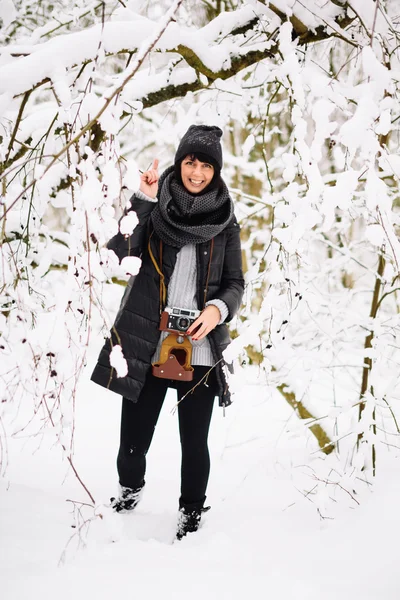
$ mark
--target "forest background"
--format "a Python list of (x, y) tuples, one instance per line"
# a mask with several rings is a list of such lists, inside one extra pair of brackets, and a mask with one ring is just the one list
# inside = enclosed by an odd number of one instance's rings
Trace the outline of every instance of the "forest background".
[[(304, 452), (302, 457), (309, 480), (301, 491), (322, 519), (332, 517), (341, 505), (357, 508), (369, 492), (387, 457), (398, 457), (400, 430), (400, 329), (399, 158), (400, 8), (399, 0), (183, 0), (165, 1), (1, 0), (0, 7), (0, 357), (1, 474), (6, 480), (10, 464), (9, 441), (22, 436), (40, 441), (49, 434), (80, 485), (81, 499), (93, 516), (78, 515), (79, 526), (98, 515), (96, 499), (73, 461), (79, 386), (87, 377), (91, 351), (109, 330), (116, 308), (110, 289), (119, 290), (140, 267), (140, 260), (130, 258), (121, 265), (104, 243), (117, 231), (118, 219), (139, 184), (138, 173), (159, 157), (161, 171), (170, 165), (178, 141), (191, 123), (217, 124), (224, 130), (224, 173), (241, 227), (246, 289), (242, 309), (231, 325), (233, 341), (225, 356), (237, 366), (230, 385), (240, 393), (242, 381), (250, 375), (266, 396), (274, 394), (292, 411)], [(136, 224), (132, 217), (122, 222), (128, 236)]]

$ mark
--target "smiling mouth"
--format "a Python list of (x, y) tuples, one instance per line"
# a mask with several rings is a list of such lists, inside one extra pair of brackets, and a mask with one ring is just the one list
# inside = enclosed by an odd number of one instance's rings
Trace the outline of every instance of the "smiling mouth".
[(200, 185), (204, 183), (204, 180), (196, 181), (189, 178), (189, 180), (191, 184), (196, 186)]

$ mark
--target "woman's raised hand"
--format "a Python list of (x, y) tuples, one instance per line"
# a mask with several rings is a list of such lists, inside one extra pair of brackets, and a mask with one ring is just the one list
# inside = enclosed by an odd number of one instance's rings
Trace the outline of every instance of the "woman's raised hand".
[(158, 182), (159, 178), (158, 167), (159, 162), (158, 159), (154, 159), (153, 162), (152, 167), (141, 175), (140, 191), (152, 198), (156, 198), (158, 190)]

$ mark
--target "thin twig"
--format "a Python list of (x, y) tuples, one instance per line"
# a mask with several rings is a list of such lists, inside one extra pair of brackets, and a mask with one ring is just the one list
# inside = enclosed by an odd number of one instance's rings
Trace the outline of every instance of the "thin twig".
[(23, 99), (20, 106), (18, 114), (9, 144), (6, 156), (4, 161), (5, 169), (8, 162), (9, 157), (12, 151), (17, 132), (21, 121), (23, 112), (30, 96), (31, 89), (24, 94)]
[(176, 404), (172, 409), (171, 412), (173, 414), (175, 413), (178, 406), (186, 397), (188, 394), (193, 393), (194, 389), (200, 385), (203, 381), (205, 379), (209, 377), (210, 372), (224, 359), (220, 358), (217, 363), (208, 370), (205, 374), (198, 382), (198, 383), (191, 388)]
[(372, 27), (370, 45), (372, 49), (373, 42), (375, 29), (377, 17), (380, 1), (381, 0), (376, 0), (376, 3), (374, 17)]

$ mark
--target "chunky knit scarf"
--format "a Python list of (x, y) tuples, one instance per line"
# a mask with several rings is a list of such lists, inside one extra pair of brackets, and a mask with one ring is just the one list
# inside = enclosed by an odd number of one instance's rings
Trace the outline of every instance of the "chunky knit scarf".
[(214, 189), (199, 195), (192, 195), (180, 184), (176, 180), (174, 176), (174, 166), (167, 169), (161, 176), (159, 182), (159, 200), (151, 215), (152, 222), (155, 230), (161, 240), (168, 245), (181, 248), (187, 244), (196, 244), (208, 241), (217, 235), (229, 224), (233, 217), (233, 204), (225, 183), (218, 189)]

